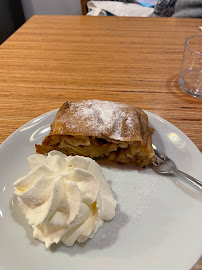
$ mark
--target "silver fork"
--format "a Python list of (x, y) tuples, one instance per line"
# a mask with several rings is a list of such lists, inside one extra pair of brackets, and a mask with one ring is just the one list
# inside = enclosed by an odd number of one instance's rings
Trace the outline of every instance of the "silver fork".
[(202, 189), (202, 182), (187, 174), (177, 169), (175, 163), (170, 159), (154, 145), (152, 144), (154, 151), (155, 151), (156, 161), (151, 164), (150, 167), (155, 171), (158, 173), (163, 174), (175, 173), (183, 177), (201, 189)]

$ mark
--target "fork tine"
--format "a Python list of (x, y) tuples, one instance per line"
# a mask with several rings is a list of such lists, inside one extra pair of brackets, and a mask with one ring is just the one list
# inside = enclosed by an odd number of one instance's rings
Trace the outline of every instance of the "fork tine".
[(156, 163), (155, 161), (151, 164), (150, 165), (151, 168), (158, 173), (162, 174), (173, 173), (178, 174), (186, 179), (201, 189), (202, 189), (202, 181), (198, 180), (195, 178), (177, 169), (175, 164), (173, 160), (168, 158), (165, 154), (160, 151), (156, 146), (152, 144), (152, 145), (154, 149), (156, 158)]
[(152, 146), (155, 152), (155, 154), (163, 160), (169, 159), (168, 158), (165, 153), (161, 152), (153, 143)]
[(152, 164), (149, 164), (153, 166), (154, 165), (155, 166), (159, 166), (160, 162), (163, 162), (163, 160), (159, 157), (156, 155), (156, 159), (153, 163), (152, 161)]

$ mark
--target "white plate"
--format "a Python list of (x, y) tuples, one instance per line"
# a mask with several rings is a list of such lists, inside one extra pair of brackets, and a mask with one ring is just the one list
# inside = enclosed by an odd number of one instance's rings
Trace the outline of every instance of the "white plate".
[[(0, 147), (0, 230), (1, 234), (0, 241), (0, 269), (5, 270), (31, 270), (80, 269), (84, 270), (97, 269), (119, 269), (180, 270), (190, 269), (200, 256), (202, 249), (202, 195), (200, 191), (181, 179), (175, 177), (158, 175), (148, 168), (140, 172), (130, 167), (103, 167), (106, 178), (111, 185), (118, 203), (115, 218), (110, 222), (106, 222), (93, 239), (81, 245), (76, 244), (72, 247), (66, 247), (61, 244), (46, 251), (43, 243), (32, 238), (32, 230), (27, 224), (16, 199), (13, 195), (13, 182), (28, 172), (29, 168), (26, 158), (35, 152), (34, 143), (40, 143), (49, 130), (49, 127), (55, 116), (56, 110), (45, 114), (29, 122), (12, 134)], [(153, 142), (174, 159), (179, 168), (201, 180), (202, 178), (202, 159), (201, 154), (194, 144), (179, 130), (168, 122), (153, 114), (148, 113), (150, 125), (154, 127)]]

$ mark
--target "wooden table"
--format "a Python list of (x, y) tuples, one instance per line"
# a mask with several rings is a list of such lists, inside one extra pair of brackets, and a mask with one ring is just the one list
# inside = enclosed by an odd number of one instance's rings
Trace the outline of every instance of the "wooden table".
[[(34, 16), (26, 23), (4, 43), (0, 47), (0, 144), (8, 136), (23, 124), (39, 115), (59, 107), (67, 100), (90, 99), (96, 98), (107, 100), (120, 101), (136, 105), (144, 109), (160, 116), (169, 121), (183, 131), (198, 147), (202, 152), (202, 100), (190, 96), (179, 89), (177, 83), (185, 39), (191, 35), (200, 34), (198, 27), (202, 24), (201, 19), (169, 18), (138, 18), (104, 17), (66, 16)], [(195, 265), (194, 269), (202, 269), (202, 259)]]

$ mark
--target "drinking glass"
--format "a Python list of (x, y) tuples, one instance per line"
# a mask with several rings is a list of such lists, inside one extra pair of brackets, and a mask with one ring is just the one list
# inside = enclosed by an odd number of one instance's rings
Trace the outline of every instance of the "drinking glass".
[(186, 39), (184, 47), (184, 52), (182, 60), (181, 68), (178, 83), (181, 89), (192, 96), (202, 98), (202, 35), (196, 35)]

